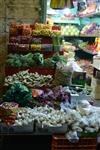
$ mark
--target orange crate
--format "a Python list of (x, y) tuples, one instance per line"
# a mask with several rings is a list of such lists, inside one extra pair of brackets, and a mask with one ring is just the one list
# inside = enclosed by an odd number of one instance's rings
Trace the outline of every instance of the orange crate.
[(97, 139), (93, 137), (94, 138), (89, 137), (83, 138), (84, 137), (80, 138), (79, 142), (75, 143), (72, 143), (67, 140), (64, 135), (60, 134), (56, 134), (58, 135), (53, 135), (52, 138), (52, 142), (51, 149), (54, 150), (96, 150), (97, 140)]

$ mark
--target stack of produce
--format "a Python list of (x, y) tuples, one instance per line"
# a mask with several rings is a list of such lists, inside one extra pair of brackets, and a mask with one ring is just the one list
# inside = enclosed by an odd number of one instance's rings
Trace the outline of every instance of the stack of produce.
[(21, 35), (25, 35), (23, 36), (27, 35), (25, 36), (29, 35), (27, 36), (31, 35), (32, 29), (30, 25), (28, 24), (18, 24), (14, 23), (10, 25), (10, 35), (14, 36)]
[(62, 26), (62, 34), (66, 36), (78, 36), (80, 32), (78, 28), (74, 25), (65, 25), (67, 26)]
[(60, 28), (56, 28), (55, 26), (55, 28), (52, 26), (48, 24), (46, 24), (36, 23), (35, 25), (35, 29), (32, 30), (32, 35), (35, 36), (40, 36), (38, 35), (47, 36), (52, 36), (50, 37), (55, 36), (61, 36), (61, 32)]
[(3, 100), (7, 102), (14, 102), (18, 104), (19, 104), (20, 107), (24, 107), (29, 105), (31, 103), (32, 99), (32, 92), (25, 86), (19, 83), (16, 83), (12, 85), (8, 90), (3, 97)]
[(43, 54), (38, 53), (32, 54), (33, 53), (29, 53), (25, 55), (11, 54), (9, 54), (6, 61), (7, 66), (16, 67), (20, 68), (21, 67), (28, 67), (37, 66), (39, 66), (37, 65), (42, 66), (44, 62)]
[[(52, 51), (53, 49), (53, 44), (56, 45), (60, 45), (61, 43), (61, 30), (59, 26), (52, 26), (48, 24), (36, 23), (34, 25), (26, 24), (11, 24), (10, 29), (10, 33), (9, 40), (8, 49), (14, 51), (29, 51), (31, 50), (38, 51), (44, 50), (49, 51), (47, 50)], [(52, 38), (54, 37), (57, 38), (56, 43), (54, 43)], [(59, 43), (58, 41), (59, 38)], [(48, 45), (49, 44), (51, 45)]]
[(82, 40), (79, 44), (79, 47), (85, 51), (86, 52), (91, 54), (95, 54), (96, 52), (97, 45), (95, 43), (91, 44), (87, 43), (89, 42), (83, 42)]
[(29, 53), (25, 55), (11, 54), (9, 54), (6, 61), (7, 66), (19, 68), (30, 67), (38, 67), (36, 66), (40, 67), (44, 67), (49, 68), (47, 67), (54, 68), (55, 68), (56, 64), (59, 62), (67, 63), (67, 59), (63, 56), (57, 53), (56, 53), (50, 58), (48, 58), (44, 59), (43, 54), (38, 53), (32, 54), (33, 53)]
[(74, 50), (76, 50), (76, 47), (74, 46), (75, 45), (70, 42), (63, 41), (62, 48), (64, 52), (64, 57), (65, 55), (67, 59), (74, 58)]
[[(47, 105), (56, 109), (60, 109), (61, 108), (60, 104), (61, 106), (61, 103), (65, 103), (69, 105), (71, 104), (71, 98), (70, 93), (66, 87), (58, 86), (55, 87), (51, 89), (49, 88), (45, 88), (44, 91), (39, 91), (43, 94), (41, 94), (35, 98), (35, 96), (33, 102), (34, 106), (43, 106)], [(31, 90), (34, 91), (34, 89)]]
[(10, 102), (4, 102), (0, 104), (0, 117), (1, 121), (7, 124), (14, 124), (15, 123), (16, 115), (18, 108), (18, 104), (13, 102), (8, 103)]
[(40, 87), (48, 85), (50, 85), (50, 83), (52, 80), (52, 76), (50, 75), (45, 76), (47, 75), (40, 75), (36, 72), (37, 73), (29, 73), (28, 70), (24, 70), (26, 71), (21, 71), (16, 74), (15, 74), (11, 76), (7, 76), (5, 79), (5, 86), (13, 85), (14, 84), (18, 82), (18, 83), (22, 83), (22, 85), (26, 85), (26, 86), (31, 88), (34, 87)]
[(99, 27), (96, 23), (93, 23), (89, 24), (83, 27), (82, 31), (81, 29), (81, 34), (84, 35), (90, 36), (88, 35), (93, 36), (97, 36), (98, 35), (99, 37)]
[(45, 67), (49, 67), (54, 68), (56, 67), (58, 62), (65, 64), (67, 63), (67, 59), (62, 55), (58, 54), (60, 53), (56, 53), (50, 58), (45, 59), (44, 64)]
[(78, 133), (80, 133), (79, 135), (84, 132), (86, 133), (90, 133), (99, 132), (100, 130), (100, 108), (98, 107), (92, 106), (87, 102), (89, 101), (84, 100), (80, 102), (77, 107), (77, 110), (68, 108), (69, 107), (65, 107), (60, 110), (56, 110), (51, 107), (47, 106), (43, 107), (42, 106), (38, 107), (33, 108), (35, 109), (27, 108), (21, 108), (18, 113), (17, 115), (17, 119), (16, 120), (15, 125), (27, 125), (28, 123), (33, 121), (36, 120), (41, 127), (48, 128), (57, 129), (57, 127), (62, 127), (63, 129), (63, 125), (67, 125), (65, 127), (66, 138), (71, 141), (74, 139), (75, 141), (79, 140)]

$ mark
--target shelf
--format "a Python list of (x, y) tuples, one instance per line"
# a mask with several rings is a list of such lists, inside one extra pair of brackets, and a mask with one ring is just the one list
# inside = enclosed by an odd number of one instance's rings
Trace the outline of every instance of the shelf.
[(96, 15), (100, 16), (98, 15), (100, 15), (100, 12), (95, 12), (91, 13), (87, 13), (86, 15), (78, 16), (81, 18), (88, 17), (92, 17)]
[(5, 76), (12, 75), (18, 73), (20, 71), (27, 70), (28, 68), (29, 72), (34, 73), (36, 72), (43, 75), (54, 75), (55, 73), (55, 69), (48, 67), (50, 68), (44, 67), (37, 67), (39, 66), (33, 67), (35, 66), (26, 68), (21, 68), (7, 67), (6, 65), (5, 70)]
[(93, 38), (100, 37), (100, 35), (82, 35), (74, 36), (76, 35), (70, 36), (71, 35), (66, 36), (68, 35), (63, 35), (64, 39), (66, 37), (84, 37), (82, 38), (88, 37)]
[[(12, 50), (8, 49), (8, 55), (9, 53), (16, 54), (22, 54), (35, 53), (40, 53), (44, 55), (44, 58), (48, 58), (53, 56), (54, 53), (56, 53), (56, 51), (33, 51), (29, 50), (27, 51), (17, 50), (19, 51), (15, 50)], [(64, 52), (62, 51), (58, 51), (60, 55), (63, 55)]]
[(92, 38), (99, 37), (100, 37), (100, 35), (80, 35), (80, 37), (92, 37), (90, 38), (94, 37)]

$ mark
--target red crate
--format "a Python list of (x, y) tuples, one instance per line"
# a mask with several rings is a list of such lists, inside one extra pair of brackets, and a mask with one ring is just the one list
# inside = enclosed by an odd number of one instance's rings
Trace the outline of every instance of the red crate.
[(5, 67), (5, 74), (6, 76), (11, 75), (12, 75), (19, 72), (20, 71), (26, 70), (29, 69), (29, 72), (35, 73), (36, 72), (40, 74), (47, 75), (54, 75), (55, 73), (55, 69), (49, 68), (39, 67), (25, 68), (19, 68), (9, 67)]
[(63, 134), (56, 134), (58, 135), (53, 135), (52, 138), (52, 143), (51, 147), (52, 145), (51, 149), (54, 150), (96, 150), (97, 140), (97, 139), (93, 137), (91, 138), (92, 137), (88, 137), (84, 138), (86, 137), (82, 138), (84, 137), (80, 138), (80, 140), (76, 143), (72, 143), (67, 140)]

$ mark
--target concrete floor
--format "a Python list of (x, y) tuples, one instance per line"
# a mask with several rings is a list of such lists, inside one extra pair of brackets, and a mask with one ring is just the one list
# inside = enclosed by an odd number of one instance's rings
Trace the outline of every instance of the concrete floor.
[[(16, 149), (20, 149), (24, 150), (22, 149), (26, 150), (27, 148), (27, 150), (32, 148), (32, 150), (35, 148), (35, 150), (39, 150), (38, 149), (40, 150), (40, 146), (41, 148), (41, 150), (47, 150), (51, 150), (51, 138), (53, 138), (49, 135), (11, 135), (7, 136), (4, 136), (4, 138), (2, 144), (0, 148), (0, 150), (9, 150), (7, 149), (14, 150), (16, 147)], [(99, 145), (98, 143), (97, 148), (96, 150), (100, 150), (100, 143)]]
[(15, 148), (19, 150), (20, 149), (22, 150), (31, 149), (31, 147), (33, 147), (32, 150), (34, 150), (35, 147), (35, 150), (39, 150), (38, 149), (40, 150), (40, 146), (41, 148), (41, 150), (47, 150), (51, 150), (51, 136), (43, 136), (39, 135), (41, 136), (33, 135), (35, 136), (31, 135), (11, 135), (9, 136), (5, 136), (3, 140), (2, 144), (0, 148), (0, 150), (6, 150), (11, 149), (9, 150), (14, 150)]

